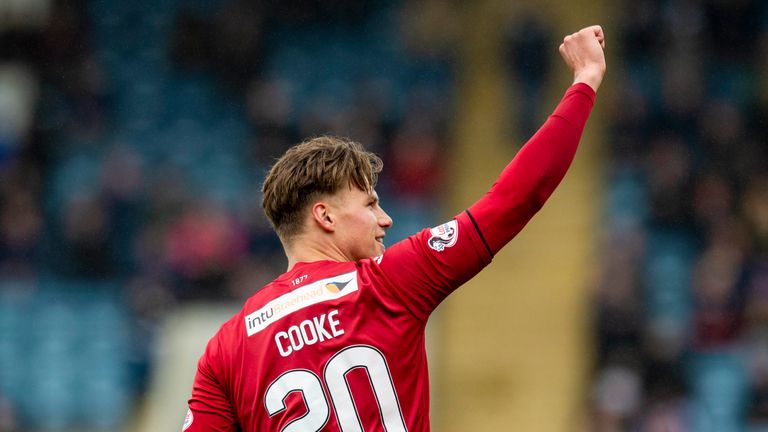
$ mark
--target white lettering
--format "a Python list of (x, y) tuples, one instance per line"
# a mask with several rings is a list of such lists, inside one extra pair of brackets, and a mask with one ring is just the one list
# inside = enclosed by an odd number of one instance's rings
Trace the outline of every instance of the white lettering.
[(302, 337), (307, 345), (312, 345), (318, 342), (318, 336), (316, 332), (312, 321), (305, 320), (300, 323), (299, 328), (300, 328)]
[(301, 332), (297, 326), (291, 326), (288, 330), (288, 334), (291, 345), (296, 352), (304, 347), (304, 342), (301, 336)]
[[(331, 334), (325, 330), (324, 326), (326, 315), (324, 314), (313, 318), (313, 322), (316, 329), (321, 342), (334, 337)], [(335, 310), (330, 313), (336, 312)]]
[(300, 350), (305, 347), (341, 336), (345, 333), (341, 326), (338, 316), (338, 310), (333, 310), (327, 314), (324, 314), (302, 321), (297, 325), (290, 325), (287, 330), (277, 332), (274, 339), (279, 353), (282, 357), (286, 357), (295, 352)]
[(331, 326), (332, 334), (333, 332), (333, 337), (337, 337), (344, 334), (344, 330), (336, 328), (341, 324), (338, 320), (334, 320), (333, 317), (338, 315), (338, 310), (332, 310), (328, 315), (328, 320)]
[(275, 336), (275, 341), (277, 345), (278, 349), (279, 352), (282, 357), (286, 357), (292, 353), (292, 350), (290, 346), (286, 347), (288, 348), (283, 348), (283, 346), (280, 341), (281, 336), (284, 340), (288, 340), (288, 335), (286, 332), (280, 331), (282, 332), (278, 332)]

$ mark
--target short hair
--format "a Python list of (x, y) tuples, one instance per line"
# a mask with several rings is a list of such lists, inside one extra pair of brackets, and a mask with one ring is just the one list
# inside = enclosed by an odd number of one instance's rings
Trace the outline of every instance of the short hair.
[(367, 151), (358, 143), (349, 139), (331, 136), (319, 136), (307, 140), (288, 149), (271, 168), (266, 177), (262, 188), (263, 196), (262, 205), (268, 218), (281, 240), (285, 243), (302, 231), (304, 210), (312, 201), (325, 194), (332, 194), (344, 187), (356, 187), (365, 191), (373, 190), (383, 166), (382, 160), (375, 154)]

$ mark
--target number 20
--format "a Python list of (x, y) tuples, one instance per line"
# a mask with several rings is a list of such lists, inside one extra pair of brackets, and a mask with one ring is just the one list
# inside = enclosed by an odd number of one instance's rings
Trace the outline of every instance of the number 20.
[[(343, 349), (331, 357), (327, 362), (324, 369), (324, 377), (341, 432), (363, 432), (363, 428), (357, 413), (352, 396), (346, 382), (346, 374), (357, 367), (366, 369), (375, 396), (377, 400), (384, 429), (388, 432), (407, 431), (402, 415), (398, 398), (383, 354), (373, 347), (364, 345), (355, 345)], [(271, 417), (285, 410), (285, 398), (292, 392), (297, 391), (301, 392), (307, 406), (307, 411), (304, 415), (293, 420), (284, 427), (280, 432), (319, 431), (327, 423), (330, 412), (329, 405), (324, 393), (321, 379), (313, 372), (303, 369), (294, 369), (283, 374), (270, 384), (265, 394), (265, 407)]]

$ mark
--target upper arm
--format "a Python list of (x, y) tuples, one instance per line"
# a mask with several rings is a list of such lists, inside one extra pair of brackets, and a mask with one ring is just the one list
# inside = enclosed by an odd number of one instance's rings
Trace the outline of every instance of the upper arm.
[(214, 340), (212, 340), (198, 363), (198, 369), (193, 384), (192, 395), (189, 401), (189, 410), (188, 419), (185, 423), (185, 432), (201, 432), (205, 431), (228, 432), (239, 431), (233, 407), (223, 385), (214, 370), (210, 353)]
[(451, 221), (431, 229), (426, 229), (388, 248), (382, 257), (379, 266), (389, 281), (393, 291), (418, 318), (426, 320), (429, 315), (446, 296), (475, 275), (492, 260), (492, 256), (485, 242), (468, 213), (463, 212)]

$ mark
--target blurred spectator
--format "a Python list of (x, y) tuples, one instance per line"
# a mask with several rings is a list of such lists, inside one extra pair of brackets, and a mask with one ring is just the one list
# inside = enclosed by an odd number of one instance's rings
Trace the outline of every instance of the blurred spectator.
[(596, 432), (617, 432), (627, 430), (638, 413), (642, 402), (642, 377), (630, 358), (610, 363), (597, 373), (593, 393), (595, 412), (595, 418), (592, 430)]
[(690, 223), (691, 176), (692, 166), (691, 156), (688, 148), (680, 136), (673, 135), (662, 135), (653, 140), (648, 147), (646, 171), (653, 222), (665, 225), (674, 225), (683, 226)]
[[(765, 427), (768, 423), (768, 330), (764, 321), (760, 324), (752, 323), (750, 333), (745, 337), (746, 347), (746, 363), (752, 388), (752, 392), (748, 417), (748, 423), (757, 427)], [(763, 307), (766, 306), (763, 299)]]
[(445, 165), (443, 152), (444, 147), (429, 124), (420, 124), (418, 118), (410, 117), (393, 138), (387, 159), (388, 166), (387, 185), (393, 195), (404, 201), (419, 201), (436, 195), (442, 180), (442, 175)]
[(211, 203), (194, 204), (169, 225), (165, 241), (165, 261), (171, 271), (181, 279), (181, 285), (177, 295), (183, 299), (215, 298), (222, 296), (229, 275), (244, 258), (247, 252), (247, 236), (242, 226), (226, 211)]
[(220, 9), (212, 24), (213, 55), (212, 62), (216, 71), (225, 83), (235, 89), (240, 89), (245, 85), (250, 77), (260, 74), (266, 48), (265, 35), (265, 19), (260, 2), (255, 2), (243, 0), (236, 0), (230, 2)]
[(286, 80), (257, 78), (250, 83), (246, 95), (249, 120), (258, 133), (257, 142), (252, 146), (256, 163), (262, 166), (270, 166), (286, 150), (300, 139), (299, 135), (292, 121), (295, 113), (291, 84)]
[(37, 82), (32, 71), (20, 65), (2, 65), (0, 69), (0, 169), (10, 161), (19, 157), (28, 141), (30, 130), (32, 125), (34, 109), (36, 105), (39, 91)]
[[(657, 0), (640, 0), (631, 3), (631, 7), (622, 7), (622, 18), (619, 22), (620, 28), (620, 44), (625, 50), (627, 64), (649, 57), (659, 50), (663, 35), (660, 26), (661, 22), (660, 15), (661, 2)], [(622, 6), (630, 6), (627, 2)]]
[(728, 62), (749, 62), (751, 57), (755, 52), (755, 44), (761, 25), (761, 15), (760, 2), (755, 0), (738, 0), (734, 1), (718, 0), (703, 1), (707, 23), (707, 45), (713, 48), (714, 54), (718, 57), (715, 61)]
[(117, 270), (112, 259), (110, 237), (113, 231), (113, 226), (109, 213), (98, 196), (90, 194), (74, 196), (63, 205), (60, 222), (61, 232), (60, 247), (54, 252), (61, 264), (60, 271), (69, 276), (105, 277), (112, 276)]
[(206, 19), (188, 10), (181, 10), (176, 14), (173, 32), (170, 41), (170, 55), (175, 64), (184, 68), (191, 70), (210, 68), (213, 62), (213, 52), (215, 48), (211, 40), (215, 30)]
[(13, 409), (11, 402), (0, 394), (0, 432), (13, 432), (18, 430), (18, 425), (16, 421), (16, 416)]
[(747, 184), (743, 199), (742, 210), (750, 229), (754, 250), (756, 257), (764, 262), (768, 259), (768, 172), (761, 175), (753, 177)]
[(649, 406), (644, 409), (645, 413), (643, 417), (640, 421), (639, 432), (686, 432), (690, 430), (691, 418), (691, 409), (690, 402), (684, 398), (680, 397), (662, 401), (655, 401)]
[(4, 277), (21, 276), (32, 276), (40, 270), (42, 241), (45, 223), (39, 203), (39, 193), (40, 183), (39, 174), (35, 167), (17, 162), (0, 173), (0, 276)]
[(741, 289), (743, 274), (743, 251), (737, 239), (733, 238), (734, 234), (728, 232), (716, 236), (713, 241), (700, 256), (694, 268), (693, 287), (695, 300), (694, 333), (693, 348), (701, 350), (730, 348), (740, 339), (743, 313), (743, 301)]
[(549, 36), (552, 32), (537, 15), (527, 11), (518, 21), (508, 26), (509, 30), (505, 37), (507, 67), (517, 84), (516, 93), (519, 99), (514, 105), (524, 107), (518, 114), (519, 120), (518, 132), (526, 139), (535, 132), (542, 119), (541, 107), (542, 95), (550, 73), (550, 57), (540, 53), (546, 53), (553, 44)]
[(708, 237), (714, 234), (719, 228), (727, 225), (733, 220), (735, 208), (733, 187), (725, 176), (714, 172), (700, 174), (698, 183), (694, 187), (692, 201), (695, 223), (702, 233)]
[(617, 351), (621, 352), (632, 347), (638, 346), (641, 340), (642, 314), (640, 303), (640, 274), (645, 244), (643, 234), (640, 230), (630, 230), (624, 231), (616, 230), (609, 233), (604, 248), (605, 253), (602, 258), (602, 271), (598, 288), (594, 315), (597, 320), (596, 324), (598, 357), (603, 363)]
[(42, 32), (45, 51), (41, 66), (46, 72), (46, 78), (60, 85), (65, 83), (64, 77), (60, 75), (61, 71), (69, 69), (89, 52), (89, 37), (86, 18), (86, 0), (51, 1), (54, 6), (55, 13), (49, 15)]
[(457, 50), (458, 43), (463, 36), (461, 31), (462, 25), (457, 11), (449, 2), (442, 0), (421, 0), (404, 2), (400, 16), (403, 36), (409, 52), (418, 57), (428, 57), (447, 60), (454, 58)]
[(652, 132), (645, 127), (649, 118), (652, 114), (650, 97), (641, 87), (638, 83), (629, 80), (624, 86), (619, 87), (614, 95), (606, 95), (613, 108), (608, 110), (611, 146), (611, 156), (608, 163), (620, 170), (637, 166), (644, 155)]

